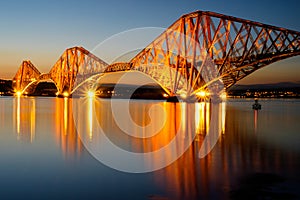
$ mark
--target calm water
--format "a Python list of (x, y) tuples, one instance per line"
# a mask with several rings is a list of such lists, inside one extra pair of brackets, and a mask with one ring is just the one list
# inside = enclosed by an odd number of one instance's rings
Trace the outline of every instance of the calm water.
[[(211, 152), (203, 158), (199, 160), (198, 153), (209, 130), (213, 113), (212, 105), (205, 103), (189, 104), (181, 103), (169, 103), (157, 101), (130, 101), (129, 112), (133, 121), (140, 126), (152, 125), (153, 130), (159, 126), (164, 125), (154, 137), (142, 139), (136, 136), (130, 136), (121, 131), (116, 122), (110, 108), (111, 102), (107, 100), (92, 102), (88, 100), (53, 98), (22, 98), (0, 97), (0, 199), (166, 199), (216, 199), (274, 197), (295, 199), (299, 198), (300, 174), (300, 100), (290, 99), (261, 100), (262, 110), (255, 112), (250, 108), (254, 100), (237, 100), (233, 99), (218, 105), (219, 126), (221, 135)], [(175, 137), (178, 130), (185, 130), (187, 138), (195, 133), (195, 139), (187, 150), (177, 161), (166, 167), (154, 172), (142, 173), (126, 173), (110, 168), (97, 160), (94, 153), (87, 150), (94, 145), (101, 145), (102, 138), (93, 128), (97, 123), (101, 125), (107, 136), (113, 143), (123, 149), (138, 153), (156, 151), (167, 145)], [(145, 159), (145, 165), (156, 167), (162, 159), (168, 160), (174, 151), (179, 152), (182, 146), (176, 143), (174, 147), (165, 152), (164, 157), (153, 157)], [(165, 115), (161, 115), (155, 108), (152, 113), (148, 111), (154, 105), (159, 106), (165, 110)], [(130, 164), (131, 160), (124, 158), (119, 158), (120, 166)], [(126, 100), (116, 100), (117, 105), (122, 106)], [(123, 118), (125, 124), (130, 123), (128, 118)], [(166, 119), (165, 124), (161, 123), (162, 119)], [(84, 121), (78, 121), (73, 118), (79, 118)], [(95, 112), (91, 113), (91, 105)]]

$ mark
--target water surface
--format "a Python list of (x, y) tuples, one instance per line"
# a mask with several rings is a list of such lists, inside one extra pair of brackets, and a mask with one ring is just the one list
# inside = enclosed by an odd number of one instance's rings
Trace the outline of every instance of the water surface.
[[(291, 199), (300, 197), (298, 190), (300, 183), (300, 100), (290, 99), (272, 99), (260, 100), (263, 109), (257, 112), (250, 109), (254, 100), (236, 99), (231, 99), (224, 103), (218, 105), (219, 110), (221, 135), (211, 152), (200, 160), (198, 154), (210, 126), (213, 106), (208, 103), (187, 104), (183, 103), (168, 103), (160, 101), (151, 101), (133, 100), (130, 104), (130, 114), (133, 120), (142, 127), (151, 123), (160, 125), (161, 115), (151, 119), (149, 111), (153, 105), (158, 105), (166, 110), (165, 118), (168, 119), (158, 134), (151, 138), (139, 139), (123, 133), (114, 120), (110, 108), (111, 100), (102, 100), (92, 104), (96, 110), (92, 123), (82, 125), (74, 124), (74, 118), (72, 113), (74, 106), (84, 110), (89, 114), (89, 104), (75, 104), (73, 99), (53, 98), (24, 98), (0, 97), (0, 196), (4, 199), (138, 199), (225, 199), (245, 197), (273, 197), (274, 193), (279, 197), (283, 196)], [(165, 146), (175, 137), (178, 130), (186, 130), (187, 135), (192, 134), (195, 138), (192, 144), (178, 160), (165, 168), (150, 173), (127, 173), (118, 171), (107, 166), (98, 161), (87, 149), (83, 142), (98, 143), (102, 139), (90, 128), (98, 122), (103, 128), (112, 142), (123, 149), (138, 153), (158, 150)], [(153, 157), (147, 164), (155, 166), (161, 158)], [(83, 117), (87, 122), (91, 122), (88, 115)], [(117, 100), (120, 105), (123, 100)], [(265, 181), (265, 185), (258, 184)]]

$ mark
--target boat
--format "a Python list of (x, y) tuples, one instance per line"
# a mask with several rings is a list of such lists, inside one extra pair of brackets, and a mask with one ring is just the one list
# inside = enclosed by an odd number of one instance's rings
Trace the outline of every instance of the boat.
[(261, 110), (261, 104), (259, 104), (257, 99), (255, 99), (255, 103), (252, 105), (252, 109), (255, 110)]

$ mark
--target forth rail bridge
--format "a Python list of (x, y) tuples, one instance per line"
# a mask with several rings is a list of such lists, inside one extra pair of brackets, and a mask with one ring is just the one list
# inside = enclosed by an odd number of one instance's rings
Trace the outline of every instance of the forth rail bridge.
[(38, 83), (51, 80), (57, 87), (58, 95), (70, 96), (84, 84), (90, 84), (100, 78), (103, 74), (121, 71), (138, 71), (152, 78), (164, 89), (169, 97), (197, 98), (203, 96), (208, 92), (217, 96), (228, 89), (238, 81), (257, 70), (274, 62), (300, 54), (300, 32), (290, 30), (247, 20), (207, 11), (198, 11), (182, 16), (146, 47), (127, 63), (118, 63), (108, 64), (82, 47), (75, 47), (67, 49), (47, 74), (43, 74), (29, 61), (24, 61), (12, 81), (12, 86), (15, 94), (29, 94), (34, 91)]

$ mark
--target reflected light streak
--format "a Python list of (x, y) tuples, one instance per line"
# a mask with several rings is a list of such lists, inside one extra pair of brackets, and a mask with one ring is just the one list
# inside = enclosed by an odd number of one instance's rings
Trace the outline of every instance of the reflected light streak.
[(209, 133), (210, 121), (210, 103), (206, 103), (205, 114), (205, 135), (208, 131)]
[(55, 98), (55, 110), (56, 108), (55, 117), (55, 129), (56, 141), (59, 146), (60, 146), (62, 153), (65, 158), (70, 158), (72, 159), (77, 157), (75, 156), (80, 156), (82, 148), (80, 139), (77, 135), (76, 133), (76, 129), (72, 116), (72, 99), (68, 98)]
[[(186, 106), (187, 103), (183, 102), (181, 104), (181, 129), (185, 131), (187, 127), (187, 122), (188, 124), (187, 119), (187, 115), (186, 108), (187, 104)], [(185, 137), (185, 136), (186, 135), (182, 136)]]
[(65, 136), (67, 134), (68, 122), (68, 98), (65, 97), (64, 100), (64, 110), (63, 108), (64, 112), (64, 132)]
[(17, 99), (17, 118), (16, 116), (17, 120), (17, 138), (19, 141), (20, 137), (20, 96), (18, 96)]
[[(155, 181), (160, 187), (164, 187), (169, 188), (170, 185), (174, 190), (171, 195), (170, 199), (197, 199), (192, 195), (196, 193), (197, 179), (196, 173), (199, 173), (199, 167), (196, 167), (199, 162), (196, 162), (194, 154), (193, 148), (189, 148), (185, 153), (184, 156), (179, 159), (178, 160), (162, 170), (158, 171), (154, 174)], [(197, 131), (193, 127), (199, 128), (204, 125), (204, 120), (205, 112), (204, 114), (205, 102), (193, 104), (186, 103), (178, 104), (174, 104), (174, 108), (169, 104), (166, 105), (166, 109), (168, 116), (166, 124), (167, 128), (163, 135), (169, 135), (169, 137), (163, 138), (157, 138), (151, 141), (155, 146), (165, 140), (164, 144), (168, 144), (172, 138), (172, 134), (178, 134), (177, 128), (179, 128), (186, 133), (185, 139), (178, 141), (177, 148), (181, 148), (183, 146), (183, 142), (188, 140), (192, 133), (192, 132)], [(174, 152), (179, 149), (174, 148), (170, 148), (164, 159), (169, 159)], [(153, 157), (152, 164), (158, 162), (161, 157)]]
[(35, 135), (36, 112), (36, 110), (35, 99), (30, 98), (26, 98), (16, 97), (14, 103), (14, 123), (15, 121), (14, 127), (16, 127), (17, 136), (17, 140), (20, 140), (32, 143), (34, 141)]
[[(140, 140), (135, 140), (133, 144), (136, 152), (151, 152), (159, 150), (162, 148), (167, 148), (163, 154), (154, 154), (153, 157), (148, 157), (145, 161), (146, 164), (154, 167), (159, 165), (162, 159), (168, 161), (172, 160), (174, 153), (182, 151), (185, 143), (190, 141), (194, 139), (195, 130), (190, 127), (194, 127), (194, 113), (195, 113), (193, 105), (188, 103), (167, 103), (165, 102), (161, 104), (165, 110), (166, 116), (166, 122), (160, 132), (154, 136), (146, 139)], [(167, 145), (175, 138), (177, 134), (181, 134), (177, 140), (176, 145), (172, 147)], [(152, 119), (151, 123), (156, 123), (161, 119), (157, 117)], [(142, 115), (138, 114), (137, 117), (139, 117)]]
[(93, 102), (94, 98), (93, 97), (89, 97), (91, 98), (88, 98), (88, 113), (87, 111), (88, 117), (87, 116), (88, 120), (88, 124), (89, 136), (90, 141), (92, 141), (93, 135)]
[(257, 132), (257, 126), (258, 114), (258, 110), (254, 110), (254, 130), (256, 134)]
[(222, 102), (221, 105), (221, 115), (222, 119), (221, 117), (221, 122), (222, 134), (225, 134), (225, 129), (226, 115), (226, 102)]
[(31, 110), (30, 113), (31, 122), (30, 135), (30, 139), (31, 143), (32, 143), (35, 137), (35, 124), (36, 116), (35, 118), (36, 112), (36, 107), (35, 100), (31, 100), (32, 104)]
[(195, 104), (195, 125), (197, 134), (203, 134), (205, 130), (205, 102), (203, 102)]

